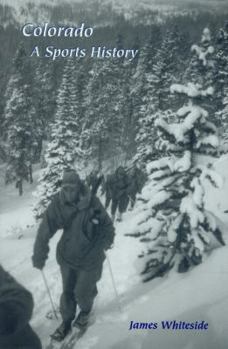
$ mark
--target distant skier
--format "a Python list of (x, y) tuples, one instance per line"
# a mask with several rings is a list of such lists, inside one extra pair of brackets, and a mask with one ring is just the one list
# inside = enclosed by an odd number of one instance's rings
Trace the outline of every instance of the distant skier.
[(42, 347), (39, 339), (29, 324), (32, 315), (33, 307), (33, 299), (31, 293), (28, 291), (21, 285), (9, 274), (0, 266), (0, 349), (41, 349)]
[(103, 179), (104, 181), (104, 176), (97, 170), (93, 170), (86, 179), (87, 184), (91, 191), (94, 191), (94, 188), (96, 188), (96, 192), (101, 184), (102, 186)]
[(80, 312), (73, 325), (80, 327), (86, 326), (88, 322), (90, 314), (97, 291), (96, 283), (101, 278), (103, 262), (105, 258), (105, 250), (109, 249), (113, 242), (114, 236), (114, 229), (111, 220), (97, 197), (88, 193), (75, 170), (71, 170), (64, 173), (62, 184), (62, 188), (56, 195), (44, 213), (43, 219), (39, 227), (34, 247), (33, 262), (34, 267), (42, 269), (48, 256), (49, 247), (48, 246), (49, 239), (53, 236), (58, 229), (63, 229), (63, 233), (57, 248), (57, 260), (60, 266), (63, 285), (63, 291), (60, 301), (60, 310), (63, 321), (51, 337), (59, 341), (63, 340), (70, 330), (72, 322), (75, 319), (77, 303), (80, 308)]
[(112, 200), (111, 209), (112, 220), (114, 221), (116, 212), (118, 207), (118, 214), (119, 212), (118, 220), (121, 221), (122, 219), (122, 215), (126, 210), (129, 202), (130, 186), (130, 179), (125, 170), (122, 166), (119, 166), (113, 175), (109, 177), (107, 185), (107, 189), (110, 194), (111, 200)]
[(143, 170), (137, 167), (137, 165), (134, 165), (130, 173), (130, 183), (131, 181), (130, 190), (130, 194), (129, 192), (130, 198), (131, 208), (133, 208), (135, 204), (136, 198), (137, 193), (141, 193), (143, 187), (146, 181), (146, 175)]

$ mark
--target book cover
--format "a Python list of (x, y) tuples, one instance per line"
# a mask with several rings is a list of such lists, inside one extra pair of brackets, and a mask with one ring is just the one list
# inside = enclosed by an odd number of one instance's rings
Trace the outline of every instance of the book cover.
[[(227, 345), (228, 269), (227, 265), (228, 189), (228, 3), (222, 0), (158, 0), (128, 1), (112, 0), (24, 1), (0, 0), (0, 275), (0, 349), (21, 348), (140, 349), (225, 349)], [(5, 275), (7, 270), (23, 288)]]

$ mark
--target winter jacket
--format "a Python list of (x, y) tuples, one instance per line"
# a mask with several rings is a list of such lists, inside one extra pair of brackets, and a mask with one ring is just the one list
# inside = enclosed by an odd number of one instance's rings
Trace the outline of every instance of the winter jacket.
[(57, 247), (57, 260), (60, 265), (65, 264), (73, 268), (82, 268), (85, 270), (91, 270), (97, 268), (101, 268), (105, 257), (104, 250), (108, 249), (113, 242), (114, 236), (114, 228), (111, 220), (97, 197), (93, 197), (92, 202), (89, 195), (81, 197), (78, 203), (74, 204), (66, 204), (62, 199), (60, 191), (48, 207), (45, 213), (42, 221), (39, 227), (34, 247), (33, 261), (34, 267), (42, 268), (48, 255), (49, 249), (48, 244), (49, 240), (55, 233), (59, 229), (63, 229), (62, 235)]
[(131, 186), (129, 177), (126, 175), (123, 177), (119, 178), (115, 173), (108, 178), (106, 186), (108, 191), (109, 191), (110, 195), (113, 200), (117, 200), (121, 199), (122, 196), (127, 196), (130, 194)]
[(41, 344), (39, 339), (28, 324), (30, 319), (31, 319), (33, 307), (33, 299), (31, 293), (18, 283), (0, 266), (0, 349), (41, 349)]

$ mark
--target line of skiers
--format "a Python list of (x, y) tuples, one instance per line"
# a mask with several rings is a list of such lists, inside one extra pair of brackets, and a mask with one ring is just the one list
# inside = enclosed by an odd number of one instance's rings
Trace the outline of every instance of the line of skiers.
[[(59, 229), (64, 230), (58, 244), (56, 256), (62, 278), (62, 294), (60, 300), (60, 310), (62, 322), (52, 335), (52, 338), (58, 341), (62, 341), (74, 326), (81, 328), (87, 326), (95, 298), (97, 294), (97, 282), (101, 279), (103, 263), (106, 257), (105, 251), (111, 248), (114, 240), (115, 232), (113, 223), (117, 207), (121, 216), (126, 209), (130, 200), (132, 205), (134, 205), (136, 194), (141, 191), (146, 178), (139, 169), (134, 168), (130, 176), (121, 165), (112, 175), (107, 176), (106, 180), (96, 173), (87, 180), (90, 190), (73, 169), (64, 172), (61, 189), (54, 197), (44, 213), (36, 237), (32, 259), (33, 266), (41, 271), (44, 267), (49, 254), (49, 241)], [(29, 321), (32, 315), (33, 303), (32, 295), (13, 278), (0, 266), (0, 348), (9, 349), (41, 349), (41, 342), (30, 326)], [(96, 195), (96, 191), (101, 184), (106, 197), (106, 209), (112, 200), (111, 208), (112, 221)], [(76, 312), (79, 306), (80, 311)]]
[(112, 221), (114, 222), (117, 211), (118, 213), (117, 221), (122, 221), (122, 215), (127, 209), (129, 205), (131, 210), (134, 206), (135, 202), (137, 193), (141, 193), (141, 191), (146, 181), (146, 173), (135, 165), (130, 169), (126, 169), (122, 166), (119, 166), (114, 173), (108, 174), (105, 179), (104, 175), (97, 171), (92, 171), (86, 180), (91, 189), (95, 186), (101, 185), (101, 194), (105, 194), (105, 207), (107, 210), (111, 203), (111, 213)]

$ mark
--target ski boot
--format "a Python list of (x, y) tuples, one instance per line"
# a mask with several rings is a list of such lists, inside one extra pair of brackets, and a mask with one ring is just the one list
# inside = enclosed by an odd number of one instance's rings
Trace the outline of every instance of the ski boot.
[(59, 342), (63, 341), (69, 332), (70, 332), (71, 328), (71, 321), (69, 322), (70, 321), (64, 322), (64, 320), (61, 324), (50, 337), (54, 340), (58, 342)]
[(86, 328), (89, 322), (90, 312), (80, 311), (80, 312), (76, 319), (73, 323), (72, 326), (74, 327), (78, 327), (76, 328), (82, 329)]

